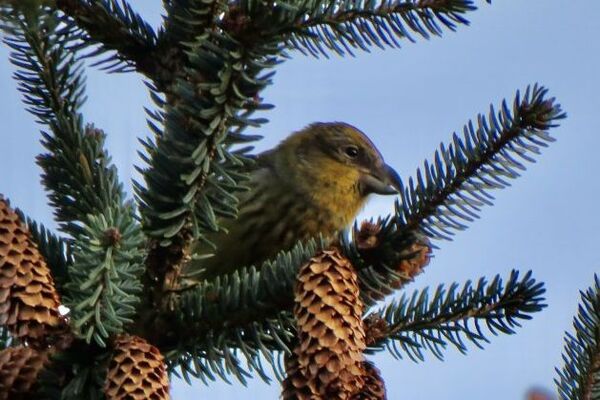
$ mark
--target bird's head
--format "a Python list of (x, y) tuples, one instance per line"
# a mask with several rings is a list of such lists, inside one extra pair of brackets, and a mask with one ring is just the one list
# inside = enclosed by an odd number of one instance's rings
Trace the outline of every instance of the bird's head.
[(329, 202), (355, 203), (359, 208), (369, 194), (396, 194), (400, 189), (400, 179), (395, 170), (385, 163), (381, 154), (365, 134), (351, 125), (345, 123), (333, 122), (331, 123), (314, 123), (303, 129), (292, 134), (267, 155), (283, 179), (291, 183), (296, 189), (315, 197), (320, 203)]

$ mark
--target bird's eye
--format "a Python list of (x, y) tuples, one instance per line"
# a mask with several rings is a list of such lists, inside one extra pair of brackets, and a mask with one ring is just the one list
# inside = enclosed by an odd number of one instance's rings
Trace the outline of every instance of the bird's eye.
[(344, 152), (348, 157), (353, 159), (357, 157), (359, 154), (359, 149), (355, 146), (347, 146), (346, 148), (345, 146)]

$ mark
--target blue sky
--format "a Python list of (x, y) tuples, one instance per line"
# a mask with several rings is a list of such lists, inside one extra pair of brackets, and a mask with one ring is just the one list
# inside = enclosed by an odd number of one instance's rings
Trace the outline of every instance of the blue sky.
[[(481, 9), (471, 15), (472, 25), (429, 41), (405, 42), (402, 49), (359, 53), (354, 57), (317, 60), (294, 53), (294, 59), (279, 66), (274, 85), (263, 93), (267, 101), (278, 106), (267, 115), (272, 122), (261, 129), (266, 138), (259, 145), (260, 149), (271, 147), (288, 133), (314, 121), (349, 121), (370, 135), (387, 160), (406, 178), (454, 131), (460, 131), (465, 122), (530, 83), (539, 82), (549, 87), (568, 113), (568, 119), (553, 133), (558, 140), (511, 187), (497, 193), (495, 206), (483, 210), (482, 217), (452, 241), (442, 243), (428, 269), (406, 291), (437, 284), (508, 273), (512, 269), (533, 270), (536, 278), (546, 282), (548, 307), (511, 336), (493, 337), (484, 350), (473, 348), (465, 356), (449, 348), (442, 363), (431, 356), (423, 363), (395, 359), (385, 352), (374, 358), (386, 378), (389, 399), (521, 399), (528, 388), (535, 386), (553, 387), (554, 367), (561, 365), (562, 336), (570, 327), (578, 300), (578, 290), (589, 286), (600, 262), (600, 256), (593, 249), (599, 244), (600, 219), (596, 213), (600, 189), (596, 157), (600, 142), (597, 125), (600, 105), (600, 25), (595, 16), (600, 15), (600, 2), (589, 0), (569, 2), (554, 0), (503, 0), (488, 6), (480, 0)], [(0, 171), (0, 191), (36, 219), (50, 224), (51, 214), (39, 182), (39, 170), (33, 161), (40, 151), (38, 127), (23, 109), (7, 61), (6, 48), (0, 49)], [(131, 179), (137, 158), (137, 137), (148, 135), (142, 106), (149, 104), (146, 91), (138, 75), (109, 75), (90, 69), (88, 84), (89, 99), (84, 111), (86, 119), (107, 131), (109, 148), (125, 182)], [(245, 388), (216, 381), (208, 387), (197, 381), (192, 387), (181, 381), (173, 381), (173, 399), (209, 398), (234, 399), (244, 395), (262, 399), (277, 398), (280, 388), (254, 380)], [(159, 1), (130, 1), (153, 22), (158, 24), (160, 11)], [(365, 216), (385, 215), (392, 211), (390, 199), (373, 199), (364, 211)]]

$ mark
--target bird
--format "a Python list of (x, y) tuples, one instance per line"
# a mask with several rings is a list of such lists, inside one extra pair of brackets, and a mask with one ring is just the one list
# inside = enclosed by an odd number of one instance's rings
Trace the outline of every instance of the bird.
[[(364, 132), (349, 124), (342, 122), (315, 122), (291, 134), (275, 147), (257, 155), (250, 170), (247, 186), (249, 190), (239, 193), (239, 211), (237, 219), (229, 219), (222, 221), (223, 230), (205, 237), (216, 246), (212, 257), (197, 257), (190, 262), (186, 270), (207, 279), (232, 272), (244, 266), (259, 266), (263, 262), (273, 258), (281, 251), (290, 250), (296, 243), (320, 236), (326, 239), (333, 239), (353, 222), (371, 194), (389, 195), (397, 194), (401, 187), (400, 179), (397, 172), (385, 162), (380, 152)], [(206, 254), (212, 251), (204, 240), (194, 246), (193, 253)]]

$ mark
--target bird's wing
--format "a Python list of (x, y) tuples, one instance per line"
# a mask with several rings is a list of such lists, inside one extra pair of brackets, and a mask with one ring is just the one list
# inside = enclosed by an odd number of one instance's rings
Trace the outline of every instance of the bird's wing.
[[(271, 161), (268, 152), (259, 154), (256, 158), (256, 162), (249, 170), (249, 181), (243, 184), (250, 189), (236, 194), (239, 200), (239, 214), (237, 219), (223, 219), (219, 221), (221, 231), (208, 234), (205, 238), (215, 245), (216, 250), (204, 241), (198, 241), (193, 246), (193, 260), (184, 268), (188, 274), (200, 274), (204, 277), (209, 277), (228, 272), (253, 263), (252, 256), (256, 254), (256, 249), (252, 249), (250, 237), (248, 230), (250, 226), (244, 222), (249, 214), (261, 213), (264, 202), (257, 198), (265, 190), (269, 190), (268, 183), (272, 181), (271, 177), (273, 173)], [(213, 254), (210, 258), (198, 257)]]

